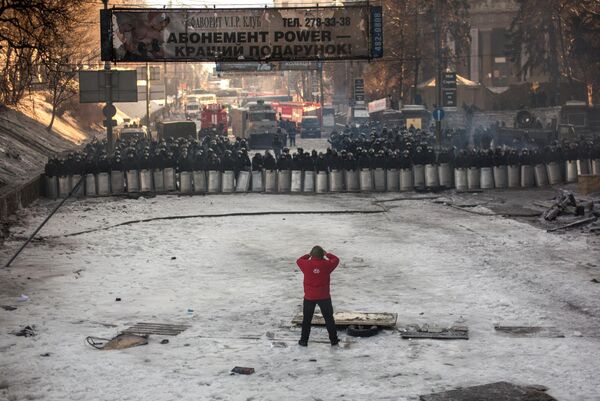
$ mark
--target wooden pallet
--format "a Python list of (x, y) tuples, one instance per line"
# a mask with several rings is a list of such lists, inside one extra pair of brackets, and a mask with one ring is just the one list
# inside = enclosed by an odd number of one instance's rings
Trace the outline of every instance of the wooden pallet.
[[(396, 325), (398, 315), (394, 313), (374, 313), (352, 312), (336, 312), (334, 315), (336, 326), (346, 326), (355, 324), (371, 326), (373, 325), (385, 328), (390, 328)], [(320, 326), (324, 326), (325, 322), (321, 313), (315, 313), (312, 320), (312, 325)], [(301, 325), (303, 318), (303, 314), (299, 313), (292, 319), (292, 324)]]
[(133, 326), (126, 329), (121, 332), (124, 334), (149, 335), (155, 335), (176, 336), (191, 326), (185, 325), (170, 324), (160, 323), (145, 323), (137, 323)]

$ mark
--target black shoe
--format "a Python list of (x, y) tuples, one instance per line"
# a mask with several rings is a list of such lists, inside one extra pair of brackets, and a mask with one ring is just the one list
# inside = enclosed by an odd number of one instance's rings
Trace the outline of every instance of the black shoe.
[(331, 341), (331, 346), (338, 346), (338, 345), (340, 341), (337, 337), (336, 339), (332, 340)]
[(307, 347), (308, 344), (307, 341), (299, 340), (298, 343), (300, 346)]

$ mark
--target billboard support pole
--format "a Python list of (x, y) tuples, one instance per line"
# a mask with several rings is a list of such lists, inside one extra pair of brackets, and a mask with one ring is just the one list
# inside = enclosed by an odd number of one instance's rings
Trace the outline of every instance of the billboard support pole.
[[(435, 0), (434, 7), (434, 19), (435, 41), (436, 65), (436, 96), (437, 108), (442, 108), (442, 62), (441, 58), (442, 58), (440, 23), (440, 0)], [(439, 150), (441, 143), (441, 120), (436, 120), (436, 144)]]
[[(105, 84), (106, 108), (111, 110), (112, 106), (112, 88), (111, 65), (111, 61), (106, 61), (104, 66), (105, 74)], [(112, 116), (106, 116), (105, 123), (106, 127), (107, 139), (107, 152), (110, 158), (112, 156), (114, 149), (113, 127), (112, 124), (113, 121)], [(102, 0), (104, 5), (104, 10), (107, 11), (108, 9), (108, 0)], [(112, 25), (111, 23), (110, 38), (109, 38), (112, 42)]]
[(148, 132), (150, 132), (150, 74), (149, 65), (150, 64), (146, 63), (146, 123)]
[(321, 132), (323, 130), (323, 126), (324, 106), (325, 103), (324, 98), (324, 92), (323, 71), (323, 61), (319, 61), (319, 70), (320, 92), (320, 97), (321, 111), (320, 128)]

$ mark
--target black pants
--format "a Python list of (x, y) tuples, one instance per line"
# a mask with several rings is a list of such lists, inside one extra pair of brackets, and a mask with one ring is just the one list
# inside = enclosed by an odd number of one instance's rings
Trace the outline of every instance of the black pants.
[(316, 300), (310, 300), (304, 299), (303, 306), (303, 319), (302, 326), (301, 341), (308, 341), (311, 329), (311, 323), (316, 305), (318, 305), (324, 318), (330, 341), (338, 340), (337, 332), (333, 315), (333, 308), (331, 299), (330, 299)]

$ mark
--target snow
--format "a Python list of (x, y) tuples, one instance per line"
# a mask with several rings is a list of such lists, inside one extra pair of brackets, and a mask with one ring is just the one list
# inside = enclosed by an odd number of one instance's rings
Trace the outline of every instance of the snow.
[[(0, 269), (0, 305), (15, 305), (15, 311), (0, 310), (0, 382), (1, 400), (41, 399), (47, 400), (418, 400), (418, 395), (501, 380), (549, 387), (549, 394), (562, 401), (600, 401), (597, 376), (600, 330), (598, 286), (590, 281), (599, 271), (600, 250), (585, 235), (552, 235), (528, 224), (495, 216), (474, 215), (427, 200), (390, 201), (395, 195), (335, 195), (309, 196), (236, 194), (192, 197), (164, 196), (134, 199), (116, 198), (69, 201), (9, 269)], [(302, 276), (293, 262), (317, 243), (343, 260), (332, 276), (332, 298), (336, 311), (398, 312), (398, 324), (469, 325), (469, 341), (402, 340), (396, 330), (387, 330), (371, 338), (353, 338), (340, 331), (345, 346), (331, 349), (323, 328), (313, 328), (308, 348), (298, 347), (299, 328), (289, 326), (302, 303)], [(151, 336), (149, 345), (118, 351), (98, 351), (83, 343), (86, 336), (111, 337), (137, 322), (186, 323), (192, 327), (161, 346), (162, 336)], [(143, 222), (64, 237), (70, 234), (129, 221), (156, 217), (275, 211), (345, 211), (386, 211), (378, 214), (303, 214), (198, 218)], [(21, 213), (20, 222), (0, 253), (3, 264), (56, 203), (45, 201)], [(514, 338), (494, 333), (494, 323), (558, 327), (566, 338)], [(27, 339), (10, 333), (28, 325), (35, 324), (39, 335)], [(230, 376), (233, 366), (255, 367), (256, 373), (249, 376)], [(30, 297), (28, 302), (15, 301), (22, 293)]]

